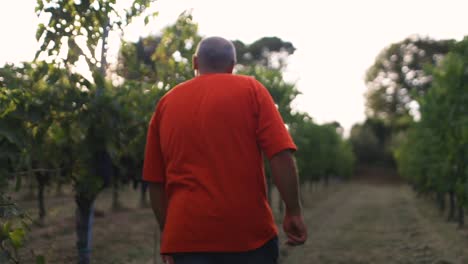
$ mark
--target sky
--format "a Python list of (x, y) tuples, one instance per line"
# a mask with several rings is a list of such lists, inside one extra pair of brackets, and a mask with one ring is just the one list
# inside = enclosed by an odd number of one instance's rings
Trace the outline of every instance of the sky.
[[(125, 30), (124, 38), (128, 40), (137, 40), (139, 36), (158, 33), (164, 26), (174, 23), (178, 15), (187, 10), (192, 10), (194, 20), (199, 26), (199, 33), (204, 36), (221, 36), (231, 40), (238, 39), (246, 43), (250, 43), (264, 36), (276, 36), (293, 43), (297, 50), (290, 58), (285, 75), (288, 81), (295, 82), (301, 94), (293, 103), (296, 110), (307, 112), (319, 123), (334, 121), (340, 122), (348, 133), (353, 124), (364, 120), (365, 99), (364, 95), (366, 88), (364, 81), (365, 72), (373, 63), (378, 53), (388, 45), (402, 40), (411, 35), (417, 34), (437, 39), (461, 39), (468, 34), (468, 17), (465, 12), (468, 8), (468, 0), (322, 0), (290, 0), (286, 1), (270, 0), (239, 0), (235, 1), (217, 0), (157, 0), (151, 8), (160, 12), (158, 16), (145, 27), (141, 19), (136, 21)], [(0, 1), (0, 65), (6, 62), (32, 61), (38, 46), (34, 38), (38, 20), (34, 12), (35, 0), (18, 0), (16, 1)], [(111, 44), (113, 51), (118, 49), (119, 43), (116, 39)]]

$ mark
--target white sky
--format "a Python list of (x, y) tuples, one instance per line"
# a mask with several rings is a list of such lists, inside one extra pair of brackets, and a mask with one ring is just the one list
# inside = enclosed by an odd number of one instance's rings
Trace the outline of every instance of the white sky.
[[(364, 120), (364, 97), (365, 87), (363, 79), (366, 70), (373, 62), (378, 52), (390, 44), (402, 40), (413, 33), (438, 39), (445, 38), (461, 39), (464, 35), (468, 35), (468, 1), (464, 0), (329, 0), (291, 0), (287, 1), (269, 0), (239, 0), (235, 1), (217, 0), (159, 0), (153, 4), (154, 9), (160, 12), (159, 16), (146, 27), (138, 20), (125, 31), (125, 38), (135, 40), (140, 36), (156, 33), (164, 26), (174, 22), (179, 14), (188, 9), (193, 9), (192, 13), (202, 35), (218, 35), (230, 39), (237, 39), (249, 43), (264, 36), (277, 36), (294, 44), (297, 49), (289, 61), (288, 79), (296, 81), (298, 88), (302, 93), (294, 103), (296, 109), (307, 112), (319, 123), (337, 120), (349, 131), (353, 123)], [(34, 14), (35, 0), (18, 0), (16, 1), (0, 1), (0, 65), (6, 62), (31, 61), (37, 48), (35, 33), (38, 20)], [(118, 43), (114, 43), (113, 47), (118, 47)]]

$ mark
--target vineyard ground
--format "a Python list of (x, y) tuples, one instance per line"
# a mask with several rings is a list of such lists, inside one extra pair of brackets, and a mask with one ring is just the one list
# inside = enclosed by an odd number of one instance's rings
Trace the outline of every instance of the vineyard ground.
[[(454, 223), (447, 223), (431, 202), (419, 197), (406, 185), (393, 182), (371, 180), (362, 177), (349, 183), (332, 182), (327, 188), (321, 186), (307, 187), (304, 194), (305, 219), (309, 229), (309, 240), (304, 246), (293, 248), (281, 244), (281, 263), (302, 264), (314, 263), (333, 264), (351, 264), (392, 263), (405, 264), (442, 263), (463, 264), (468, 263), (468, 230), (458, 230)], [(93, 262), (99, 264), (120, 263), (153, 264), (155, 222), (150, 208), (138, 208), (138, 192), (126, 188), (121, 197), (124, 208), (117, 212), (111, 212), (111, 192), (107, 191), (101, 194), (97, 202), (98, 216), (95, 220)], [(70, 194), (59, 197), (52, 195), (46, 201), (49, 209), (47, 221), (44, 226), (36, 226), (32, 230), (28, 247), (23, 253), (28, 263), (32, 263), (29, 252), (33, 249), (46, 255), (49, 263), (76, 263), (74, 224), (73, 215), (74, 202)], [(38, 213), (34, 209), (35, 203), (27, 200), (21, 204), (29, 209), (32, 216)], [(279, 204), (276, 194), (273, 198), (273, 205)], [(284, 233), (279, 236), (284, 242)], [(277, 206), (273, 206), (278, 216)]]

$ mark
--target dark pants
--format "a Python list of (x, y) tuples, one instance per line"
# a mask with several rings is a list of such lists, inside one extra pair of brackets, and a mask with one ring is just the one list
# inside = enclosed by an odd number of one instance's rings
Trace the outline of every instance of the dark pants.
[(261, 247), (252, 251), (232, 253), (178, 253), (172, 255), (176, 264), (277, 264), (278, 260), (279, 250), (278, 239), (274, 238)]

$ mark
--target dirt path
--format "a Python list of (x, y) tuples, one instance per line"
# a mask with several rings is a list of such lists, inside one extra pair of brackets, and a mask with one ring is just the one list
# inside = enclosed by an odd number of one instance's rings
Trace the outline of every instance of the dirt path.
[(456, 230), (454, 225), (446, 223), (427, 202), (415, 198), (414, 193), (407, 187), (403, 185), (375, 185), (356, 183), (343, 186), (325, 199), (307, 206), (305, 212), (305, 218), (309, 227), (310, 239), (304, 246), (296, 248), (282, 247), (282, 263), (299, 263), (303, 264), (314, 263), (332, 264), (375, 263), (406, 263), (410, 264), (429, 263), (468, 263), (468, 234), (464, 231)]
[[(371, 184), (362, 181), (351, 183), (334, 183), (328, 188), (318, 187), (304, 191), (305, 217), (309, 229), (310, 239), (304, 246), (293, 248), (281, 245), (281, 264), (394, 264), (468, 264), (468, 230), (457, 230), (455, 224), (445, 222), (431, 203), (418, 197), (405, 185), (385, 184)], [(122, 202), (127, 209), (119, 212), (109, 212), (111, 192), (104, 192), (98, 199), (97, 208), (104, 214), (96, 218), (94, 229), (94, 238), (93, 263), (104, 264), (152, 264), (154, 249), (154, 218), (149, 208), (138, 209), (138, 193), (127, 189), (122, 196)], [(50, 212), (48, 221), (44, 227), (35, 227), (31, 234), (31, 239), (25, 255), (33, 249), (46, 255), (49, 264), (60, 263), (76, 263), (75, 239), (73, 215), (74, 201), (68, 196), (61, 199), (52, 198), (49, 204)], [(273, 207), (278, 208), (278, 197), (274, 196)], [(27, 256), (25, 263), (34, 263)], [(281, 234), (282, 242), (285, 236)]]

